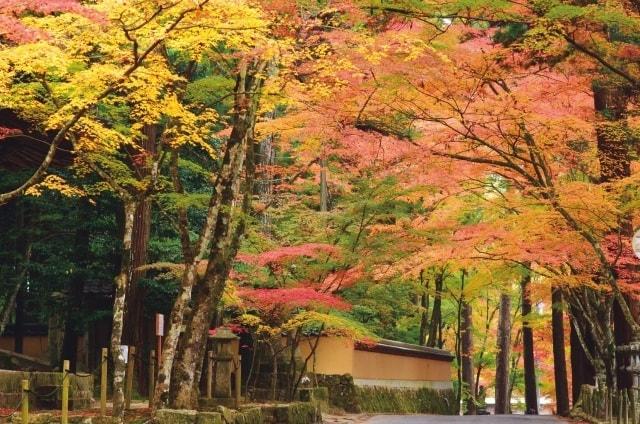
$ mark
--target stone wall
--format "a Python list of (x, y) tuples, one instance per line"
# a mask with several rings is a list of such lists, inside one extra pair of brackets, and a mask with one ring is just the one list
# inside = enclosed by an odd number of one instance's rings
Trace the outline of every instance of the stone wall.
[(287, 404), (281, 404), (261, 405), (255, 404), (243, 405), (239, 410), (235, 410), (223, 407), (219, 407), (211, 411), (172, 410), (166, 409), (157, 412), (156, 419), (157, 424), (313, 424), (322, 422), (321, 414), (317, 406), (311, 402), (296, 402)]
[(418, 413), (452, 415), (457, 413), (457, 408), (454, 391), (450, 389), (438, 389), (424, 388), (412, 389), (370, 386), (361, 387), (355, 385), (352, 376), (348, 374), (340, 375), (323, 375), (319, 374), (312, 378), (320, 387), (327, 388), (329, 405), (343, 410), (347, 412), (398, 413)]
[[(244, 405), (238, 410), (222, 407), (209, 411), (182, 410), (162, 409), (156, 412), (154, 424), (317, 424), (323, 421), (319, 410), (316, 405), (310, 402), (296, 402), (288, 404), (258, 405), (259, 404)], [(116, 424), (117, 420), (110, 417), (90, 417), (71, 416), (69, 420), (70, 424), (80, 423), (85, 424)], [(49, 413), (43, 414), (30, 414), (30, 424), (59, 424), (60, 418)], [(10, 422), (16, 424), (21, 422), (19, 415), (14, 415)]]

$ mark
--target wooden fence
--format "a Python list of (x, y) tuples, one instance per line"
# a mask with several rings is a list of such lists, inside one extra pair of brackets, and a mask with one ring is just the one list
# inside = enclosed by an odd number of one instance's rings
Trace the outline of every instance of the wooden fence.
[(599, 388), (588, 385), (582, 385), (579, 400), (574, 409), (572, 415), (578, 418), (594, 423), (640, 424), (640, 389), (636, 388), (613, 391), (606, 388)]

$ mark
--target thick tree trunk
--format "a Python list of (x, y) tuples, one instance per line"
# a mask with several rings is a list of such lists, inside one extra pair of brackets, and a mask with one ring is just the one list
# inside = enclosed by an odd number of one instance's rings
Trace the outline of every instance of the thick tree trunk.
[[(146, 271), (138, 269), (147, 264), (148, 254), (148, 248), (151, 232), (151, 224), (152, 202), (144, 195), (137, 200), (132, 235), (132, 274), (126, 296), (125, 321), (123, 337), (123, 343), (130, 346), (135, 346), (140, 357), (147, 358), (146, 349), (153, 341), (153, 335), (147, 331), (149, 327), (148, 322), (145, 322), (145, 302), (146, 290), (138, 282), (145, 277)], [(158, 125), (145, 125), (142, 130), (143, 136), (139, 144), (144, 153), (144, 161), (134, 162), (135, 170), (141, 180), (148, 179), (152, 173), (152, 163), (157, 160), (158, 146), (157, 147)], [(135, 368), (139, 391), (145, 394), (148, 374), (144, 367), (140, 366)], [(140, 154), (137, 150), (135, 154)]]
[[(468, 300), (461, 293), (461, 327), (460, 331), (462, 379), (466, 401), (466, 414), (471, 415), (476, 415), (476, 404), (474, 392), (473, 342), (473, 336), (472, 331), (473, 327), (472, 318), (472, 308)], [(465, 275), (464, 270), (461, 278), (464, 279)]]
[[(231, 226), (233, 210), (232, 204), (239, 190), (239, 180), (237, 176), (234, 183), (223, 191), (221, 198), (221, 208), (212, 240), (213, 240), (206, 271), (203, 280), (194, 294), (194, 299), (191, 317), (187, 324), (181, 356), (174, 366), (175, 385), (172, 385), (170, 400), (173, 408), (183, 409), (196, 407), (198, 398), (198, 388), (207, 341), (208, 331), (214, 315), (222, 298), (232, 261), (238, 250), (241, 236), (244, 232), (245, 226), (245, 220), (244, 215), (234, 230)], [(248, 213), (248, 204), (251, 194), (249, 190), (245, 195), (242, 213)], [(249, 143), (247, 150), (253, 150), (253, 143)], [(250, 185), (252, 178), (247, 176), (247, 181)]]
[[(593, 82), (594, 104), (599, 121), (596, 126), (598, 153), (600, 168), (600, 183), (607, 183), (631, 176), (631, 161), (629, 148), (633, 136), (627, 122), (627, 106), (632, 91), (623, 85), (609, 80), (602, 80)], [(614, 332), (616, 345), (626, 345), (634, 340), (633, 330), (625, 318), (618, 301), (614, 305)], [(631, 374), (625, 370), (618, 369), (616, 379), (619, 388), (630, 388), (632, 384)], [(624, 295), (625, 300), (634, 318), (638, 318), (638, 302), (630, 296)], [(624, 219), (621, 225), (621, 233), (623, 237), (632, 237), (633, 230), (629, 219)]]
[(568, 416), (570, 411), (566, 363), (564, 329), (564, 308), (562, 290), (555, 286), (552, 290), (552, 334), (553, 344), (554, 372), (557, 414), (561, 416)]
[(510, 371), (509, 367), (511, 350), (511, 298), (509, 294), (503, 292), (500, 299), (500, 311), (498, 327), (498, 338), (497, 343), (498, 349), (496, 362), (495, 399), (495, 414), (506, 414), (510, 413), (510, 404), (509, 389)]
[(121, 344), (123, 332), (127, 287), (131, 278), (132, 272), (132, 238), (135, 209), (135, 203), (130, 200), (124, 200), (124, 228), (122, 242), (122, 259), (119, 273), (115, 279), (115, 291), (113, 309), (113, 318), (111, 338), (111, 353), (113, 364), (113, 416), (122, 421), (124, 417), (124, 386), (125, 364), (124, 359), (121, 354)]
[[(266, 63), (257, 63), (248, 74), (246, 64), (242, 63), (238, 74), (235, 90), (234, 122), (223, 160), (223, 165), (216, 181), (216, 188), (210, 204), (210, 212), (200, 240), (212, 240), (205, 274), (193, 293), (193, 305), (190, 317), (186, 322), (186, 331), (180, 336), (181, 356), (174, 361), (177, 342), (177, 334), (173, 346), (168, 346), (166, 341), (158, 381), (163, 383), (157, 385), (154, 403), (158, 404), (159, 400), (166, 390), (170, 390), (169, 400), (172, 406), (178, 408), (193, 408), (197, 406), (198, 386), (205, 351), (209, 325), (223, 293), (231, 262), (236, 254), (241, 236), (244, 232), (245, 215), (248, 210), (255, 170), (253, 164), (253, 130), (258, 96), (262, 83), (262, 73)], [(240, 186), (240, 178), (245, 156), (247, 157), (247, 173), (245, 193), (240, 222), (232, 232), (234, 206)], [(202, 243), (198, 248), (197, 259), (207, 246)], [(184, 318), (183, 313), (176, 322), (182, 322)], [(173, 321), (171, 331), (179, 331), (179, 327), (173, 329)], [(213, 227), (213, 235), (207, 225)]]
[[(595, 385), (595, 370), (584, 351), (583, 345), (580, 341), (575, 327), (576, 323), (571, 319), (570, 346), (571, 372), (572, 378), (572, 401), (574, 406), (579, 399), (581, 387), (583, 384)], [(581, 313), (578, 308), (572, 307), (571, 313), (577, 321), (581, 319)], [(584, 335), (586, 344), (591, 342), (591, 334), (587, 331)]]
[(522, 308), (523, 326), (522, 330), (523, 338), (524, 378), (525, 382), (525, 414), (538, 415), (538, 394), (534, 352), (533, 331), (529, 324), (529, 320), (532, 309), (530, 297), (530, 274), (523, 278), (521, 285), (522, 291)]

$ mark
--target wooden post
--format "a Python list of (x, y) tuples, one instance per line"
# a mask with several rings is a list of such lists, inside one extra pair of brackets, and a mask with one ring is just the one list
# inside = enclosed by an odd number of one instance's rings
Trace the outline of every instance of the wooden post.
[(212, 390), (213, 368), (213, 351), (209, 349), (207, 357), (208, 358), (207, 363), (207, 382), (206, 395), (207, 399), (211, 399), (212, 397)]
[(69, 371), (70, 365), (69, 360), (63, 360), (63, 369), (62, 392), (61, 419), (61, 424), (68, 424), (69, 390), (69, 381), (70, 375)]
[(107, 387), (107, 368), (108, 348), (102, 348), (101, 357), (101, 370), (100, 393), (100, 416), (106, 416)]
[(629, 398), (631, 409), (631, 420), (632, 424), (637, 424), (636, 405), (634, 389), (633, 388), (629, 388), (628, 390)]
[(617, 403), (617, 412), (616, 423), (618, 424), (622, 424), (622, 420), (623, 404), (622, 399), (621, 392), (616, 393)]
[(149, 407), (153, 406), (152, 405), (155, 386), (155, 349), (151, 349), (149, 357)]
[(624, 400), (624, 411), (622, 414), (622, 419), (624, 423), (625, 424), (629, 424), (629, 398), (628, 394), (626, 390), (622, 390), (622, 397)]
[(22, 390), (21, 413), (21, 418), (22, 418), (21, 422), (25, 424), (29, 424), (29, 380), (24, 379), (22, 382)]
[(613, 422), (613, 410), (614, 404), (612, 390), (608, 389), (607, 388), (608, 397), (608, 401), (609, 405), (608, 409), (609, 419), (610, 424), (614, 423)]
[(134, 364), (136, 347), (134, 346), (129, 346), (128, 351), (127, 365), (126, 372), (125, 400), (125, 409), (131, 409), (131, 403), (133, 383)]
[(236, 408), (238, 408), (240, 404), (241, 396), (241, 357), (239, 354), (237, 357), (237, 364), (235, 372), (235, 400)]

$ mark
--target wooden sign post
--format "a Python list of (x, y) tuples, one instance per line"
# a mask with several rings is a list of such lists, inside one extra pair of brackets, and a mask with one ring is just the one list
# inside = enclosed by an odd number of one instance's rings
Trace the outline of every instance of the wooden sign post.
[(154, 393), (155, 385), (155, 361), (156, 359), (155, 354), (155, 350), (151, 349), (149, 357), (149, 407), (153, 406), (152, 405)]

